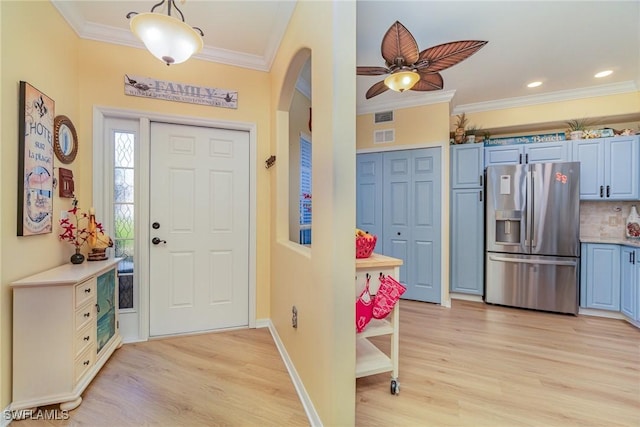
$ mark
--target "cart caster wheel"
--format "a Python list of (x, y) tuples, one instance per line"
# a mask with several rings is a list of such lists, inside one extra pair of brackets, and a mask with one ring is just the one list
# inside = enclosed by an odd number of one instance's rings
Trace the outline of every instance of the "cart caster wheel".
[(398, 395), (400, 391), (400, 383), (395, 380), (391, 380), (390, 389), (390, 393), (393, 395)]

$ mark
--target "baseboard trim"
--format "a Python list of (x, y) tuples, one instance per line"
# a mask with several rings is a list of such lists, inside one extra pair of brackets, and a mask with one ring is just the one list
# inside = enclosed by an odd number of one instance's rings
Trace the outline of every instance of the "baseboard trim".
[(8, 426), (12, 422), (12, 418), (11, 405), (9, 405), (3, 410), (1, 419), (0, 420), (0, 427), (4, 427)]
[(476, 295), (467, 294), (459, 293), (450, 293), (450, 298), (452, 299), (469, 301), (478, 302), (483, 302), (483, 300), (482, 296)]
[(604, 310), (587, 308), (579, 307), (579, 310), (578, 314), (581, 315), (594, 316), (599, 317), (610, 318), (615, 319), (626, 320), (624, 316), (619, 312)]
[(270, 319), (256, 319), (256, 328), (267, 327), (270, 332), (283, 361), (288, 371), (295, 388), (312, 427), (322, 427), (322, 422), (295, 368), (295, 367), (288, 354), (285, 347), (280, 338), (275, 327)]

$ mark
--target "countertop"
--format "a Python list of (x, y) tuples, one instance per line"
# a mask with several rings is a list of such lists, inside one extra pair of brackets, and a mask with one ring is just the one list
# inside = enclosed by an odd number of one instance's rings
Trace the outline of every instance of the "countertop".
[(370, 257), (366, 258), (356, 258), (356, 269), (368, 268), (385, 267), (394, 267), (402, 265), (403, 261), (400, 259), (394, 258), (379, 254), (373, 253)]
[(591, 243), (614, 244), (623, 245), (635, 247), (640, 247), (640, 240), (638, 239), (613, 238), (609, 237), (601, 238), (603, 237), (587, 236), (580, 236), (581, 243)]

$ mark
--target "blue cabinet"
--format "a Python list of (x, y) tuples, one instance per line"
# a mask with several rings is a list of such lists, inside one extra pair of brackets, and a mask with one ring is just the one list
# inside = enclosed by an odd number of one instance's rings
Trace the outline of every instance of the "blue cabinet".
[(640, 321), (640, 249), (627, 246), (622, 246), (621, 251), (621, 278), (620, 311), (631, 320)]
[(580, 185), (580, 200), (636, 200), (640, 198), (640, 136), (628, 136), (596, 139), (578, 140), (573, 141), (573, 160), (581, 162)]
[(450, 200), (450, 292), (461, 293), (482, 296), (484, 287), (484, 173), (484, 148), (481, 144), (470, 145), (451, 146), (451, 184), (452, 188)]
[(615, 311), (620, 311), (620, 246), (609, 244), (582, 244), (580, 300), (580, 305), (584, 307)]
[(451, 188), (479, 188), (483, 186), (484, 164), (484, 146), (481, 144), (464, 144), (451, 147)]
[(453, 189), (451, 196), (451, 229), (450, 250), (451, 256), (450, 291), (455, 292), (483, 296), (484, 259), (483, 255), (484, 247), (484, 214), (483, 189)]
[(571, 145), (572, 141), (562, 141), (558, 142), (550, 142), (518, 145), (498, 146), (485, 147), (485, 166), (496, 165), (519, 164), (553, 162), (572, 161), (571, 152), (572, 154)]

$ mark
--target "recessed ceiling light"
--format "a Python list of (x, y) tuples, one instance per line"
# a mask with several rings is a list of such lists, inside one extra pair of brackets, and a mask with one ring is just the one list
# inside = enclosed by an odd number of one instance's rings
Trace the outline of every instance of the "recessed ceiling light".
[(542, 85), (542, 82), (540, 81), (535, 81), (528, 84), (527, 87), (532, 88), (534, 88)]
[(604, 70), (606, 71), (602, 71), (595, 74), (594, 77), (599, 78), (605, 77), (610, 75), (614, 72), (611, 70)]

